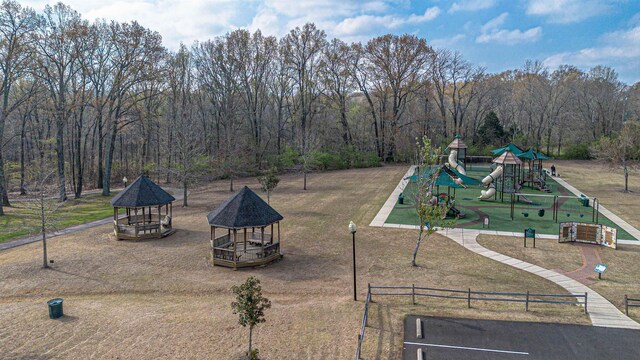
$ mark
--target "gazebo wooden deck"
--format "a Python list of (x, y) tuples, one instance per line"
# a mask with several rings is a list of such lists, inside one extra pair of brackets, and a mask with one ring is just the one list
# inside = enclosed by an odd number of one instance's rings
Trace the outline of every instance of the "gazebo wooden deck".
[[(213, 265), (217, 265), (234, 268), (259, 266), (269, 263), (282, 257), (280, 250), (280, 231), (279, 222), (284, 218), (250, 189), (246, 186), (208, 215), (208, 221), (211, 227), (211, 253)], [(278, 236), (273, 236), (276, 230)]]
[[(111, 200), (114, 210), (114, 232), (118, 240), (129, 240), (153, 238), (160, 238), (176, 233), (172, 226), (172, 202), (176, 199), (152, 181), (146, 176), (142, 175)], [(120, 217), (119, 208), (125, 208), (125, 217)]]

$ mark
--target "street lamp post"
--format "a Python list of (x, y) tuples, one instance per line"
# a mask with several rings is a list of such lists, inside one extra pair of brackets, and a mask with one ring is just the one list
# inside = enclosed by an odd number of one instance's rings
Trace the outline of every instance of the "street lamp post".
[(352, 245), (353, 253), (353, 277), (354, 297), (354, 301), (357, 301), (356, 280), (356, 264), (355, 243), (355, 235), (357, 228), (356, 229), (356, 225), (352, 220), (349, 225), (349, 231), (351, 232), (352, 236), (352, 241), (353, 247)]

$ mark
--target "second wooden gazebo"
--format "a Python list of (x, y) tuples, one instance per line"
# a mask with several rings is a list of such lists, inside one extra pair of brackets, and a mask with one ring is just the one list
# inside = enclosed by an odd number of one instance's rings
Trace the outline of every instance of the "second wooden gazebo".
[[(115, 235), (118, 240), (128, 240), (150, 238), (160, 238), (173, 234), (175, 231), (172, 226), (172, 203), (176, 199), (168, 193), (146, 176), (142, 175), (114, 197), (110, 202), (114, 208), (114, 216), (113, 218)], [(119, 209), (125, 207), (125, 216), (120, 218)]]
[[(213, 264), (232, 268), (257, 266), (269, 263), (282, 257), (280, 250), (280, 231), (279, 222), (284, 218), (280, 214), (246, 186), (208, 215), (208, 221), (211, 228), (211, 251)], [(277, 230), (277, 236), (274, 236), (274, 230)]]

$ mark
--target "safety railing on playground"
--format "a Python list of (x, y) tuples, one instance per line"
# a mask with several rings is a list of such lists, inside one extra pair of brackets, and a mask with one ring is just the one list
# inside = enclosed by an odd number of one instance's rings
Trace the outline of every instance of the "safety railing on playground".
[[(416, 305), (416, 297), (425, 297), (444, 298), (462, 300), (466, 300), (468, 308), (471, 308), (471, 301), (488, 301), (517, 302), (525, 304), (525, 311), (529, 311), (529, 304), (534, 303), (559, 304), (584, 306), (584, 313), (588, 314), (588, 293), (580, 294), (554, 294), (532, 293), (528, 291), (526, 293), (510, 292), (499, 292), (473, 291), (469, 288), (465, 290), (422, 287), (418, 287), (413, 284), (410, 286), (374, 286), (369, 284), (365, 303), (363, 320), (358, 338), (358, 342), (355, 359), (360, 360), (360, 354), (368, 317), (368, 311), (373, 295), (380, 296), (411, 296), (413, 305)], [(564, 298), (575, 298), (577, 301), (561, 300), (554, 300)]]
[(630, 298), (626, 295), (624, 297), (625, 311), (625, 315), (628, 316), (629, 316), (629, 307), (640, 307), (640, 299), (636, 299)]

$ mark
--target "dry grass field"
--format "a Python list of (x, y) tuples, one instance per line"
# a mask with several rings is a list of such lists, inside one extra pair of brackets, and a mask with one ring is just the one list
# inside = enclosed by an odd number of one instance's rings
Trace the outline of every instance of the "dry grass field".
[[(49, 258), (55, 260), (52, 270), (41, 269), (41, 245), (36, 243), (0, 252), (0, 347), (3, 359), (111, 358), (151, 359), (166, 358), (237, 359), (245, 352), (248, 330), (237, 325), (237, 316), (232, 314), (230, 288), (253, 274), (261, 280), (265, 294), (274, 304), (266, 313), (267, 322), (254, 330), (254, 343), (264, 359), (345, 359), (353, 356), (360, 324), (367, 282), (380, 285), (403, 284), (494, 291), (523, 291), (565, 293), (563, 289), (543, 279), (482, 257), (466, 250), (452, 241), (436, 236), (423, 244), (418, 257), (419, 267), (410, 267), (410, 258), (417, 232), (413, 230), (371, 228), (367, 226), (406, 171), (406, 166), (390, 166), (379, 168), (310, 174), (308, 191), (303, 191), (300, 175), (284, 175), (270, 202), (285, 218), (281, 224), (283, 260), (265, 267), (235, 271), (210, 265), (209, 234), (206, 214), (230, 196), (227, 182), (215, 182), (192, 191), (188, 208), (174, 207), (174, 226), (179, 230), (175, 235), (159, 240), (132, 242), (114, 241), (111, 226), (103, 226), (53, 239), (49, 243)], [(470, 311), (462, 300), (423, 301), (417, 306), (410, 306), (407, 298), (374, 298), (363, 353), (364, 359), (400, 359), (402, 346), (402, 319), (408, 312), (490, 319), (579, 323), (590, 323), (579, 307), (536, 304), (525, 314), (522, 304), (495, 303), (477, 304)], [(351, 238), (346, 226), (350, 220), (357, 222), (358, 302), (352, 300)], [(60, 320), (49, 320), (45, 301), (55, 297), (64, 297), (65, 317)], [(257, 181), (251, 178), (235, 182), (238, 188), (246, 184), (257, 190)]]
[[(611, 167), (603, 163), (592, 161), (555, 161), (556, 168), (562, 178), (578, 189), (584, 192), (587, 196), (597, 197), (600, 203), (620, 217), (635, 227), (640, 228), (640, 176), (640, 172), (636, 169), (631, 168), (629, 172), (629, 188), (630, 192), (624, 194), (624, 179), (623, 172), (621, 167)], [(550, 166), (551, 162), (545, 164), (545, 166)]]

